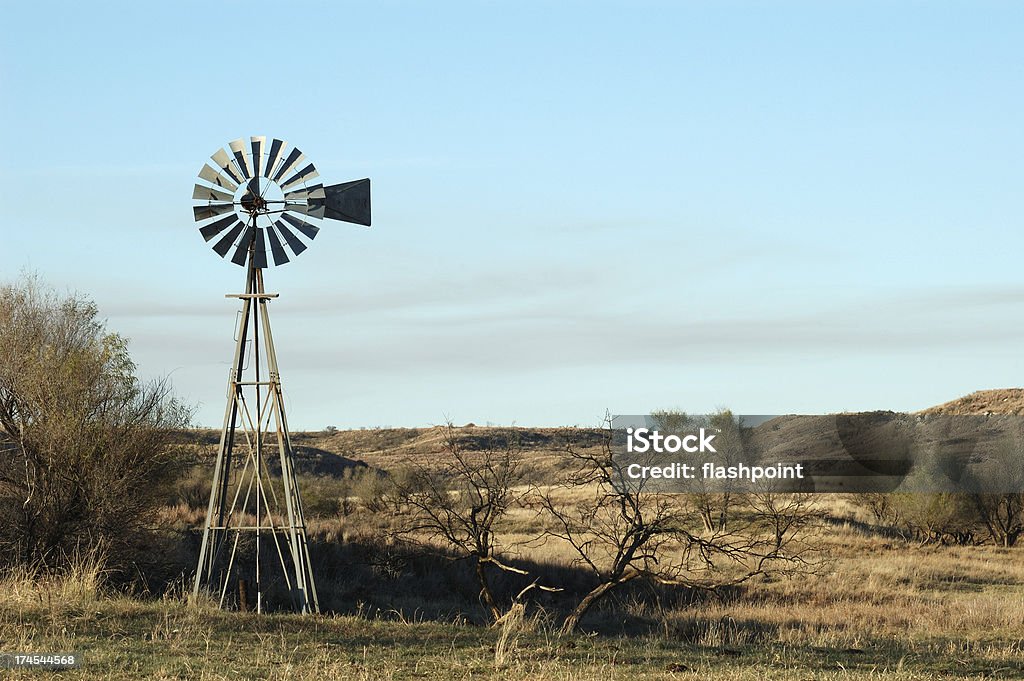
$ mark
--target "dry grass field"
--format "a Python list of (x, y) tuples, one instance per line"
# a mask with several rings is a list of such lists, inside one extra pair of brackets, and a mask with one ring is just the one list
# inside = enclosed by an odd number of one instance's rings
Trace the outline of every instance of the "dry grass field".
[[(445, 448), (442, 428), (299, 433), (295, 438), (324, 616), (228, 612), (185, 597), (187, 576), (195, 561), (194, 531), (205, 515), (208, 469), (215, 433), (189, 434), (195, 464), (161, 514), (167, 543), (152, 548), (166, 565), (164, 579), (152, 579), (143, 592), (110, 585), (99, 561), (81, 560), (68, 575), (44, 576), (21, 569), (0, 579), (0, 651), (79, 651), (85, 656), (82, 668), (59, 671), (67, 679), (529, 679), (545, 680), (678, 679), (682, 680), (935, 679), (1024, 678), (1024, 547), (922, 543), (884, 528), (849, 497), (823, 494), (813, 498), (821, 522), (815, 537), (819, 559), (815, 569), (795, 577), (761, 576), (718, 595), (634, 583), (617, 591), (585, 618), (582, 634), (559, 634), (567, 603), (590, 588), (568, 545), (551, 538), (539, 539), (548, 522), (529, 505), (513, 508), (498, 526), (503, 557), (530, 572), (530, 577), (495, 575), (495, 589), (508, 613), (497, 625), (488, 626), (468, 567), (425, 539), (413, 552), (386, 539), (395, 520), (374, 505), (383, 471), (436, 465)], [(546, 490), (565, 468), (564, 441), (554, 429), (520, 429), (529, 488)], [(566, 589), (560, 595), (540, 594), (517, 607), (510, 599), (533, 576)], [(469, 426), (458, 429), (461, 437), (483, 450), (501, 439), (496, 429)], [(576, 447), (596, 447), (600, 433), (576, 431)], [(39, 678), (46, 673), (11, 669), (4, 678)], [(586, 490), (561, 491), (560, 503), (570, 504)]]
[[(544, 610), (537, 609), (493, 627), (467, 625), (461, 620), (431, 621), (410, 611), (308, 617), (230, 613), (168, 594), (156, 599), (139, 599), (103, 592), (95, 569), (84, 568), (62, 579), (38, 580), (27, 574), (9, 574), (0, 587), (0, 640), (5, 650), (83, 652), (84, 667), (60, 672), (63, 678), (102, 679), (582, 679), (847, 679), (1024, 678), (1024, 562), (1017, 551), (990, 547), (920, 547), (869, 536), (851, 526), (839, 525), (827, 536), (832, 562), (827, 572), (813, 578), (759, 583), (725, 601), (659, 610), (650, 599), (623, 600), (600, 616), (648, 619), (658, 625), (643, 632), (562, 637)], [(6, 678), (38, 678), (39, 672), (15, 671)]]

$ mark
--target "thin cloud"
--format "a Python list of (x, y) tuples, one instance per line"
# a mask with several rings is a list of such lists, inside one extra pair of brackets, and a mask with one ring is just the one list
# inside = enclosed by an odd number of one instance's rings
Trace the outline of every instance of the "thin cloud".
[[(340, 294), (285, 314), (275, 310), (275, 334), (282, 366), (289, 371), (364, 372), (427, 374), (482, 371), (494, 373), (635, 364), (682, 365), (736, 361), (774, 362), (781, 359), (828, 355), (862, 357), (961, 349), (978, 352), (1024, 341), (1024, 321), (1015, 307), (1024, 303), (1023, 287), (986, 288), (954, 293), (942, 290), (873, 297), (831, 307), (826, 306), (800, 313), (759, 314), (750, 310), (729, 316), (727, 307), (715, 318), (688, 314), (685, 304), (667, 306), (644, 300), (624, 302), (584, 301), (591, 286), (584, 271), (564, 275), (563, 286), (513, 281), (510, 274), (469, 275), (416, 291), (403, 287), (377, 292), (368, 298)], [(180, 303), (156, 313), (144, 307), (122, 306), (116, 328), (129, 336), (149, 367), (161, 362), (173, 366), (229, 360), (235, 320), (221, 305), (206, 305), (200, 311)], [(453, 297), (450, 284), (457, 281), (460, 295)], [(159, 317), (179, 315), (171, 324)], [(330, 316), (316, 312), (320, 308), (333, 311)]]
[[(428, 281), (367, 281), (358, 289), (317, 291), (301, 288), (289, 294), (287, 305), (274, 306), (274, 318), (289, 318), (326, 315), (379, 314), (397, 312), (433, 311), (439, 307), (469, 312), (493, 309), (495, 305), (562, 297), (585, 292), (600, 284), (607, 276), (597, 268), (535, 268), (431, 276)], [(104, 305), (102, 314), (118, 319), (183, 318), (205, 319), (225, 316), (225, 305), (221, 299), (184, 303), (180, 297), (173, 302), (164, 302), (168, 297), (156, 290), (143, 299), (118, 299)]]

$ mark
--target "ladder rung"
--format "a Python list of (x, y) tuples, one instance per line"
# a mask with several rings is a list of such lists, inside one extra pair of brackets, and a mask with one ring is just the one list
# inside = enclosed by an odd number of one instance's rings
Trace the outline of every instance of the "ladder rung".
[(287, 526), (278, 526), (272, 529), (267, 526), (262, 526), (258, 527), (254, 526), (210, 526), (209, 529), (214, 530), (243, 530), (254, 531), (258, 530), (263, 531), (286, 532), (293, 529), (298, 530), (306, 530), (305, 526), (295, 526), (294, 528)]

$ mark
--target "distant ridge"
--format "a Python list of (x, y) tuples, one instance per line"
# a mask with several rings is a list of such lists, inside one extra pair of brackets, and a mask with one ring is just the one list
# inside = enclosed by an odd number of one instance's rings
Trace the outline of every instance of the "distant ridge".
[(985, 415), (989, 414), (1008, 415), (1024, 415), (1024, 388), (1003, 388), (977, 391), (960, 398), (916, 412), (921, 415)]

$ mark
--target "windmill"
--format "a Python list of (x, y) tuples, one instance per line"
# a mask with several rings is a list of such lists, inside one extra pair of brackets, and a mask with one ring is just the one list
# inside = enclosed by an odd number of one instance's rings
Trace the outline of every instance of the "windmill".
[(247, 269), (245, 292), (226, 296), (241, 299), (234, 356), (228, 380), (226, 406), (193, 591), (208, 590), (223, 607), (237, 603), (240, 610), (254, 606), (257, 612), (286, 603), (297, 612), (320, 612), (309, 554), (306, 529), (267, 304), (279, 294), (265, 292), (263, 272), (270, 264), (283, 265), (306, 250), (324, 218), (370, 226), (370, 179), (325, 186), (317, 181), (318, 171), (302, 152), (283, 141), (259, 136), (231, 141), (228, 152), (219, 148), (201, 170), (192, 198), (199, 203), (192, 209), (201, 235), (220, 256)]

